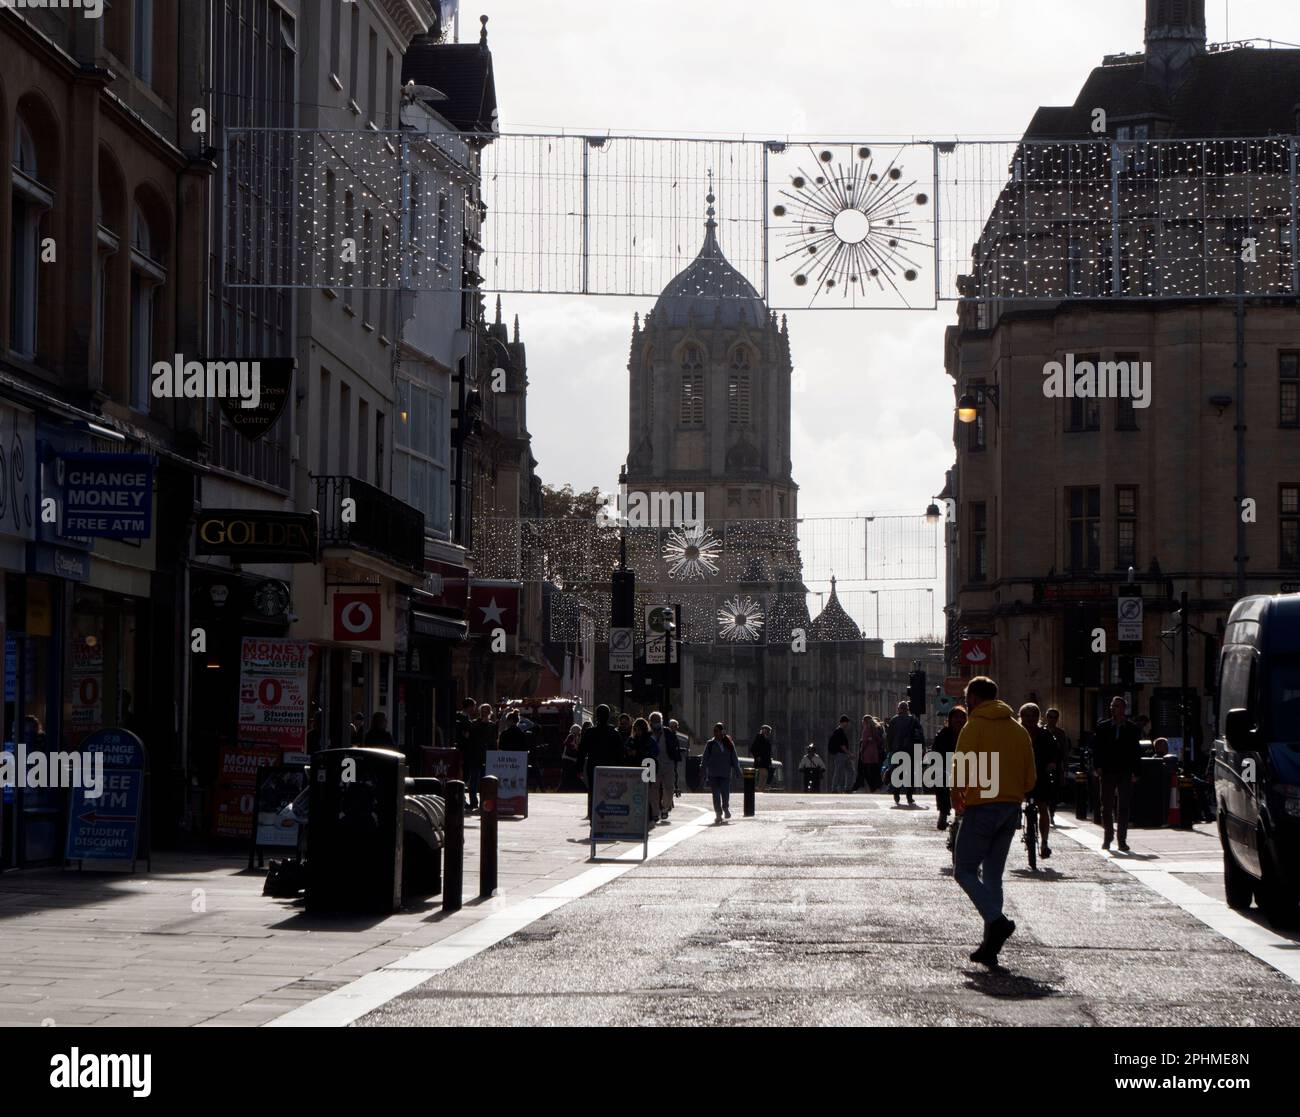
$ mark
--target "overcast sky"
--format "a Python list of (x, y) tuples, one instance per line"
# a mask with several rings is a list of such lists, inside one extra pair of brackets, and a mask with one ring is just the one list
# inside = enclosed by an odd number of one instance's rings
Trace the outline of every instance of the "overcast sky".
[[(874, 139), (1015, 138), (1038, 105), (1072, 104), (1088, 72), (1107, 54), (1141, 50), (1145, 3), (1139, 0), (484, 0), (462, 0), (461, 41), (477, 36), (479, 12), (488, 14), (502, 130), (688, 135)], [(789, 320), (798, 390), (793, 399), (792, 457), (803, 517), (924, 510), (952, 462), (952, 383), (943, 371), (942, 331), (954, 318), (954, 304), (941, 302), (938, 311), (797, 312)], [(612, 489), (627, 451), (627, 364), (633, 311), (647, 312), (653, 300), (511, 295), (506, 298), (506, 315), (520, 314), (530, 365), (529, 425), (541, 476), (547, 483)], [(1208, 0), (1209, 40), (1264, 38), (1300, 43), (1300, 7), (1295, 0), (1229, 0)]]

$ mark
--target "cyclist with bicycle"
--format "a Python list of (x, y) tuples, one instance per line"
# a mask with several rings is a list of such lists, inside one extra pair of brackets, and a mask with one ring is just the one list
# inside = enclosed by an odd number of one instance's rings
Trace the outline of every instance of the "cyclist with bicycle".
[(1051, 856), (1049, 841), (1052, 808), (1056, 802), (1059, 779), (1059, 747), (1053, 733), (1039, 723), (1041, 710), (1037, 704), (1030, 702), (1021, 706), (1018, 712), (1019, 721), (1030, 737), (1033, 749), (1037, 779), (1026, 798), (1029, 808), (1026, 812), (1027, 824), (1032, 825), (1039, 833), (1026, 835), (1027, 842), (1031, 842), (1041, 835), (1039, 855), (1046, 860)]

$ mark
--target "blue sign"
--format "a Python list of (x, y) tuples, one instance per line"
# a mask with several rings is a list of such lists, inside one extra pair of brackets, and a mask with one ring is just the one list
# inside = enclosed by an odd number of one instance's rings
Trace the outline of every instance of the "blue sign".
[(70, 453), (62, 456), (64, 471), (64, 499), (62, 531), (65, 536), (117, 539), (147, 539), (152, 533), (152, 515), (153, 462), (149, 455), (131, 454), (92, 454)]
[(66, 854), (67, 860), (135, 860), (137, 855), (147, 762), (142, 741), (131, 732), (119, 729), (104, 729), (93, 734), (80, 744), (84, 759), (91, 760), (97, 753), (103, 756), (103, 792), (95, 799), (88, 796), (84, 787), (72, 788)]

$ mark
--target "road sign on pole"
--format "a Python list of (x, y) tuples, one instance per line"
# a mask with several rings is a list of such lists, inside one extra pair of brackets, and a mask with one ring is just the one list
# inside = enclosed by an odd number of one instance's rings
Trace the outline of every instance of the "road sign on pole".
[(610, 628), (609, 635), (609, 671), (615, 674), (624, 674), (632, 672), (634, 668), (634, 652), (633, 629), (629, 627)]

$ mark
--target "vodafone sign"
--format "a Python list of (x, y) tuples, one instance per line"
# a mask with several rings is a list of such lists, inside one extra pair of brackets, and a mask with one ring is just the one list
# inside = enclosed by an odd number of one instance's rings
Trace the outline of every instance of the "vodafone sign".
[(961, 639), (960, 660), (962, 664), (970, 667), (979, 668), (987, 667), (992, 661), (992, 637), (969, 637)]
[(381, 595), (378, 591), (357, 593), (335, 593), (333, 605), (333, 640), (345, 642), (372, 642), (381, 640)]

